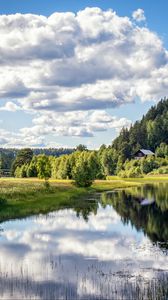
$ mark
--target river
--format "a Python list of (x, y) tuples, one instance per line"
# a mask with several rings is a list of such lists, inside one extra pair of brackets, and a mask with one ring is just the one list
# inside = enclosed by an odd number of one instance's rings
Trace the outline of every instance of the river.
[(130, 299), (168, 299), (168, 183), (157, 184), (150, 184), (142, 186), (93, 195), (89, 199), (85, 199), (86, 205), (80, 205), (80, 199), (78, 208), (62, 209), (47, 214), (30, 217), (26, 219), (6, 221), (0, 224), (0, 299), (42, 299), (46, 300), (61, 299)]

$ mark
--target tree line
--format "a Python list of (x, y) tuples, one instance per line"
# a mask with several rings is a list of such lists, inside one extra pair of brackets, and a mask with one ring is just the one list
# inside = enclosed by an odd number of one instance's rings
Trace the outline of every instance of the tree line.
[(12, 166), (12, 174), (16, 177), (20, 178), (29, 177), (36, 177), (47, 180), (50, 178), (55, 179), (71, 179), (75, 181), (77, 186), (84, 187), (89, 187), (95, 179), (104, 179), (111, 175), (118, 175), (121, 177), (141, 177), (145, 174), (153, 173), (157, 172), (163, 174), (168, 172), (168, 145), (163, 143), (157, 148), (155, 157), (152, 156), (147, 158), (127, 160), (125, 162), (121, 162), (120, 157), (116, 150), (111, 147), (105, 147), (104, 145), (97, 151), (82, 150), (82, 151), (77, 150), (69, 155), (63, 155), (59, 157), (49, 156), (44, 154), (34, 155), (32, 149), (22, 149), (18, 154)]
[[(55, 156), (54, 150), (46, 153), (44, 152), (33, 151), (32, 149), (23, 149), (19, 151), (17, 150), (16, 156), (13, 162), (11, 171), (13, 176), (20, 177), (32, 177), (62, 179), (70, 179), (74, 180), (78, 186), (90, 186), (95, 179), (104, 179), (108, 176), (113, 175), (118, 175), (122, 177), (141, 177), (145, 174), (168, 174), (168, 100), (165, 99), (160, 101), (157, 105), (151, 108), (141, 121), (138, 121), (128, 129), (124, 128), (121, 131), (118, 137), (113, 141), (111, 146), (102, 145), (98, 151), (89, 151), (84, 145), (80, 145), (70, 153), (63, 153), (59, 156)], [(141, 148), (149, 149), (155, 152), (155, 157), (152, 156), (138, 160), (134, 159), (134, 153)]]
[[(19, 149), (15, 148), (0, 148), (0, 155), (1, 169), (10, 170), (14, 160), (19, 152)], [(72, 148), (34, 148), (36, 149), (32, 149), (34, 155), (45, 154), (45, 155), (58, 157), (62, 155), (69, 154), (70, 154), (76, 150)]]
[(147, 113), (140, 121), (136, 121), (129, 129), (125, 128), (122, 129), (118, 137), (113, 141), (112, 146), (115, 149), (120, 153), (121, 158), (124, 161), (133, 157), (134, 153), (140, 149), (149, 149), (156, 152), (157, 147), (159, 147), (161, 143), (168, 144), (168, 99), (164, 99), (159, 102), (156, 106), (152, 106)]

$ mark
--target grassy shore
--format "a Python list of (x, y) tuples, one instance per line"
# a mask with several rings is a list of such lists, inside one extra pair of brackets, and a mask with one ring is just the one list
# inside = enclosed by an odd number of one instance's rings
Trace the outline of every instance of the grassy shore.
[[(132, 182), (138, 182), (147, 183), (152, 181), (153, 182), (157, 182), (157, 181), (159, 182), (168, 181), (168, 174), (160, 174), (155, 175), (147, 175), (141, 178), (124, 178), (122, 179), (123, 181)], [(117, 177), (119, 176), (107, 176), (107, 180), (112, 181), (114, 181), (121, 180), (121, 178)]]
[(124, 188), (136, 185), (140, 183), (134, 182), (127, 182), (123, 180), (103, 181), (96, 181), (91, 188), (78, 188), (73, 185), (71, 181), (65, 180), (50, 180), (50, 186), (47, 190), (44, 185), (44, 181), (36, 179), (26, 179), (4, 178), (0, 178), (0, 222), (11, 219), (25, 217), (41, 213), (45, 213), (59, 209), (63, 208), (78, 207), (84, 207), (88, 205), (88, 201), (82, 201), (88, 195), (95, 192), (100, 192), (114, 189), (119, 188)]
[(7, 220), (16, 218), (20, 218), (41, 213), (45, 213), (59, 209), (66, 208), (80, 208), (84, 207), (84, 208), (88, 205), (89, 201), (84, 201), (90, 193), (107, 191), (120, 188), (125, 188), (147, 183), (151, 183), (162, 181), (168, 181), (168, 176), (156, 176), (134, 179), (120, 179), (117, 177), (113, 176), (107, 179), (111, 180), (103, 180), (95, 181), (91, 188), (78, 188), (74, 186), (70, 180), (50, 180), (50, 187), (47, 189), (44, 185), (44, 181), (35, 178), (31, 179), (0, 178), (0, 222)]

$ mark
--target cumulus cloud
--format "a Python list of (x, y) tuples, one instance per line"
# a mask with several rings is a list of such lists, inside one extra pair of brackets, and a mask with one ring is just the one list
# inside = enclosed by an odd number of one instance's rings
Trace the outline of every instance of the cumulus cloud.
[(112, 10), (103, 11), (99, 8), (87, 8), (75, 14), (70, 12), (62, 13), (55, 13), (48, 17), (30, 14), (0, 15), (0, 36), (1, 40), (0, 51), (0, 75), (2, 79), (0, 85), (0, 98), (7, 102), (0, 110), (14, 111), (21, 110), (36, 114), (37, 123), (39, 118), (45, 118), (47, 114), (55, 114), (58, 120), (58, 114), (63, 117), (62, 126), (55, 124), (49, 127), (42, 128), (37, 124), (28, 130), (24, 128), (22, 132), (37, 131), (41, 134), (48, 132), (54, 132), (61, 135), (88, 136), (93, 136), (96, 130), (105, 130), (109, 128), (121, 128), (120, 124), (128, 123), (126, 119), (118, 120), (102, 121), (103, 115), (99, 116), (99, 120), (91, 124), (91, 120), (86, 122), (77, 118), (76, 125), (67, 125), (66, 118), (71, 120), (70, 113), (79, 115), (90, 110), (91, 115), (95, 109), (102, 111), (132, 102), (138, 97), (143, 101), (151, 100), (157, 101), (162, 97), (166, 96), (168, 88), (168, 51), (164, 47), (162, 41), (157, 34), (142, 26), (137, 26), (137, 22), (145, 20), (144, 11), (139, 9), (133, 13), (133, 20), (127, 17), (120, 17)]
[[(4, 16), (0, 16), (0, 31), (1, 41), (0, 54), (1, 75), (5, 78), (0, 87), (0, 95), (4, 98), (17, 98), (25, 109), (67, 111), (72, 110), (82, 110), (111, 107), (132, 101), (137, 96), (146, 100), (160, 97), (156, 91), (154, 98), (152, 91), (155, 87), (160, 74), (153, 74), (163, 68), (165, 73), (160, 79), (160, 90), (165, 96), (165, 89), (162, 91), (162, 84), (168, 72), (168, 57), (167, 50), (163, 47), (161, 39), (147, 28), (138, 27), (127, 17), (120, 17), (112, 10), (104, 11), (98, 8), (87, 8), (75, 14), (71, 13), (55, 13), (48, 17), (28, 14), (24, 15), (19, 14)], [(141, 81), (147, 84), (152, 79), (151, 93), (140, 92), (138, 86)], [(133, 18), (139, 21), (144, 19), (144, 13), (141, 8), (133, 13)]]
[(4, 106), (0, 107), (0, 111), (9, 111), (14, 112), (21, 109), (20, 108), (20, 107), (13, 102), (9, 101), (7, 102), (6, 102)]
[(20, 131), (16, 133), (17, 132), (12, 132), (0, 128), (0, 147), (16, 147), (20, 148), (25, 147), (41, 147), (45, 146), (44, 141), (44, 137), (42, 136), (38, 136), (34, 134), (29, 135), (25, 133), (24, 134)]
[(21, 129), (22, 134), (27, 135), (46, 135), (50, 134), (66, 136), (92, 137), (95, 132), (104, 131), (110, 129), (114, 129), (120, 131), (124, 127), (128, 127), (131, 125), (131, 121), (125, 118), (118, 118), (109, 114), (105, 110), (93, 111), (85, 112), (87, 111), (69, 112), (65, 112), (61, 114), (54, 112), (48, 112), (41, 114), (33, 119), (34, 127), (26, 127)]
[(144, 10), (139, 8), (138, 10), (137, 8), (137, 10), (133, 12), (132, 16), (134, 20), (135, 20), (139, 22), (147, 20), (146, 19), (144, 12)]
[[(46, 142), (46, 137), (51, 135), (54, 139), (55, 136), (63, 136), (86, 137), (93, 137), (96, 132), (106, 131), (110, 129), (115, 129), (117, 133), (119, 131), (124, 127), (128, 128), (131, 124), (131, 120), (124, 118), (119, 118), (111, 115), (104, 110), (100, 110), (98, 111), (83, 111), (65, 112), (61, 114), (58, 112), (52, 112), (50, 111), (41, 113), (33, 118), (33, 126), (29, 127), (25, 127), (21, 128), (18, 132), (11, 132), (7, 130), (0, 129), (0, 146), (7, 147), (23, 147), (27, 146), (32, 147), (62, 147), (63, 145), (57, 143), (51, 142)], [(5, 106), (2, 108), (0, 110), (6, 110), (12, 112), (21, 109), (17, 105), (11, 102), (7, 102)]]

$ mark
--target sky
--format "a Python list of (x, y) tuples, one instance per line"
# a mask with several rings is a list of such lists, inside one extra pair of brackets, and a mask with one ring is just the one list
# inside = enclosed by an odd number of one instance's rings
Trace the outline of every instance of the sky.
[(168, 31), (167, 20), (168, 2), (164, 0), (157, 1), (135, 0), (124, 0), (60, 1), (49, 0), (45, 1), (0, 0), (0, 73), (1, 77), (0, 86), (0, 147), (74, 147), (81, 143), (92, 149), (98, 149), (102, 143), (109, 145), (123, 127), (128, 127), (137, 120), (162, 98), (166, 97), (168, 93)]

